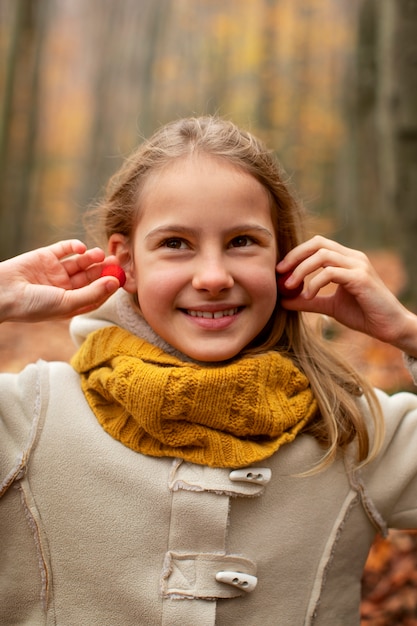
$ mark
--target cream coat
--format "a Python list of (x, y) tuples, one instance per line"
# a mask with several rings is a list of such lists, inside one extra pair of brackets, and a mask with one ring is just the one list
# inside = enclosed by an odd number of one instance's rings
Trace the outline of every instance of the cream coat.
[[(66, 363), (40, 363), (27, 367), (20, 375), (0, 375), (0, 624), (79, 626), (217, 626), (279, 626), (283, 625), (348, 626), (359, 624), (360, 579), (367, 554), (376, 532), (391, 528), (417, 528), (417, 395), (379, 396), (387, 423), (386, 443), (378, 458), (357, 476), (352, 476), (341, 458), (327, 471), (306, 478), (295, 475), (312, 467), (322, 454), (312, 438), (303, 434), (260, 466), (237, 471), (211, 469), (172, 459), (156, 459), (135, 453), (103, 432), (81, 393), (78, 376)], [(100, 325), (116, 322), (157, 342), (141, 326), (122, 294), (103, 307), (98, 321), (92, 314), (75, 322), (74, 335), (78, 340)]]

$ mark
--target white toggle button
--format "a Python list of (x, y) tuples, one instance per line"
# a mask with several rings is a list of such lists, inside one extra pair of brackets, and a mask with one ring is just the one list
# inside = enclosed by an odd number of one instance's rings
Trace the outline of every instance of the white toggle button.
[(246, 592), (250, 592), (254, 590), (258, 582), (257, 577), (252, 575), (239, 572), (231, 571), (221, 571), (216, 574), (216, 580), (233, 586), (241, 589)]
[(253, 483), (260, 484), (266, 484), (270, 481), (272, 472), (271, 473), (271, 469), (267, 468), (254, 467), (252, 468), (246, 468), (234, 470), (230, 472), (229, 476), (230, 480), (236, 482), (240, 481)]

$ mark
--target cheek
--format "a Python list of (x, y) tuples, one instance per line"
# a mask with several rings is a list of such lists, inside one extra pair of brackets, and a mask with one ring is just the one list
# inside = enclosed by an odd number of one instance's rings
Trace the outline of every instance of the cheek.
[(268, 322), (275, 309), (277, 302), (277, 287), (275, 273), (260, 277), (258, 277), (258, 281), (254, 284), (252, 294), (253, 301), (255, 302), (258, 313), (258, 320), (262, 327)]
[(265, 271), (254, 274), (251, 279), (251, 289), (253, 297), (265, 303), (270, 301), (274, 307), (277, 297), (277, 288), (275, 268), (274, 270), (265, 272)]
[(178, 273), (165, 271), (157, 272), (148, 272), (146, 271), (137, 275), (137, 285), (139, 302), (142, 303), (141, 309), (150, 308), (155, 311), (169, 305), (174, 299), (179, 287), (179, 278)]

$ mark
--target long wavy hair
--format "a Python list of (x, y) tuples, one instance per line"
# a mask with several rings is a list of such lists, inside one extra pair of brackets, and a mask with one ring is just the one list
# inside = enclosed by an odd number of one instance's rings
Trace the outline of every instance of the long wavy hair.
[[(120, 169), (109, 181), (106, 195), (91, 214), (94, 233), (101, 232), (107, 240), (113, 233), (120, 233), (131, 239), (140, 212), (141, 192), (149, 176), (178, 160), (194, 154), (202, 154), (224, 160), (254, 177), (268, 192), (280, 259), (305, 239), (306, 212), (290, 188), (287, 178), (274, 153), (252, 134), (219, 117), (207, 116), (181, 119), (165, 125), (128, 157)], [(318, 417), (306, 428), (324, 448), (325, 452), (317, 469), (323, 469), (332, 463), (340, 450), (344, 451), (351, 442), (356, 442), (357, 463), (362, 464), (373, 458), (381, 445), (383, 428), (378, 402), (372, 388), (367, 381), (344, 360), (339, 357), (329, 341), (324, 340), (319, 332), (308, 323), (302, 313), (283, 309), (278, 302), (267, 325), (259, 336), (244, 350), (245, 354), (275, 350), (289, 357), (307, 376), (319, 407)], [(372, 443), (358, 398), (364, 396), (369, 406), (373, 424)]]

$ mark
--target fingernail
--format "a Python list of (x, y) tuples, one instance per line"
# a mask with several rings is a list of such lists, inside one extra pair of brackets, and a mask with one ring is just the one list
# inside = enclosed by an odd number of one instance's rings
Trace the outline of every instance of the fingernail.
[(116, 291), (119, 287), (120, 286), (117, 280), (109, 280), (111, 281), (106, 281), (105, 286), (107, 292), (112, 293)]

